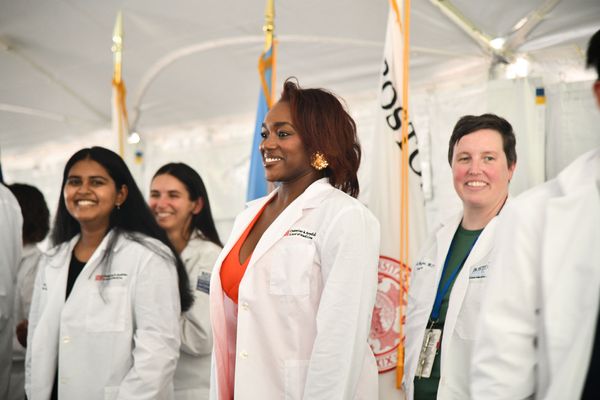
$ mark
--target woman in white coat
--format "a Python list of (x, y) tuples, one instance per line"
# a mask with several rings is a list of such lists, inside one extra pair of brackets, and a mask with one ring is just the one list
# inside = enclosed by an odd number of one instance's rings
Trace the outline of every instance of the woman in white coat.
[(489, 269), (494, 267), (488, 263), (494, 244), (495, 219), (507, 200), (509, 183), (516, 165), (515, 137), (511, 125), (504, 119), (492, 114), (486, 114), (479, 116), (464, 116), (457, 123), (450, 138), (448, 160), (452, 168), (454, 187), (463, 205), (463, 211), (443, 222), (426, 242), (421, 253), (413, 267), (408, 298), (406, 321), (406, 349), (404, 387), (409, 400), (446, 399), (464, 400), (469, 398), (469, 373), (470, 359), (481, 301)]
[(8, 398), (11, 371), (12, 343), (14, 333), (13, 306), (15, 291), (14, 284), (16, 279), (17, 271), (22, 252), (22, 217), (18, 202), (8, 189), (4, 185), (0, 177), (0, 398)]
[(25, 396), (24, 388), (26, 344), (29, 314), (38, 264), (43, 252), (36, 245), (45, 239), (49, 231), (50, 213), (43, 195), (35, 186), (15, 182), (8, 187), (18, 201), (23, 218), (23, 227), (22, 231), (23, 249), (21, 261), (17, 272), (16, 293), (14, 304), (14, 318), (16, 326), (13, 343), (12, 366), (10, 384), (10, 395), (7, 400), (23, 400)]
[(212, 275), (210, 297), (214, 343), (211, 399), (228, 400), (270, 400), (281, 399), (298, 400), (377, 399), (377, 370), (375, 358), (367, 342), (376, 291), (379, 238), (379, 225), (371, 213), (355, 198), (359, 190), (356, 173), (360, 162), (360, 148), (357, 142), (355, 124), (336, 97), (321, 89), (302, 89), (289, 79), (285, 83), (281, 99), (271, 108), (264, 121), (260, 146), (267, 180), (278, 183), (279, 187), (266, 197), (251, 202), (236, 220), (230, 237), (216, 264)]
[(26, 392), (29, 400), (43, 400), (59, 398), (63, 400), (152, 399), (173, 399), (172, 381), (180, 346), (179, 313), (189, 308), (193, 300), (184, 266), (162, 229), (158, 226), (124, 162), (115, 152), (99, 147), (81, 149), (71, 157), (65, 166), (61, 193), (51, 238), (55, 246), (40, 262), (31, 309), (26, 364)]
[(165, 230), (171, 242), (183, 260), (190, 280), (190, 288), (194, 296), (194, 304), (188, 311), (182, 314), (180, 319), (181, 337), (181, 350), (174, 377), (175, 400), (205, 400), (209, 399), (211, 353), (212, 349), (212, 336), (209, 312), (209, 288), (211, 271), (222, 247), (213, 219), (208, 195), (204, 184), (199, 174), (189, 166), (183, 163), (169, 163), (158, 169), (151, 182), (149, 204), (158, 224)]
[[(497, 267), (491, 276), (473, 355), (471, 391), (474, 399), (483, 400), (541, 399), (548, 400), (578, 399), (593, 400), (600, 398), (600, 263), (600, 146), (581, 156), (561, 172), (556, 178), (520, 195), (510, 204), (498, 227), (498, 250), (493, 260)], [(592, 87), (600, 109), (600, 30), (590, 40), (587, 55), (588, 65), (595, 67), (598, 77)]]

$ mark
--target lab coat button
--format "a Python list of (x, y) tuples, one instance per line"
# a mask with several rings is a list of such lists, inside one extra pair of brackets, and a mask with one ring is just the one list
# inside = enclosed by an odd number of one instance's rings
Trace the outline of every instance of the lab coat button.
[(243, 359), (247, 359), (248, 357), (248, 353), (245, 351), (241, 351), (240, 355)]
[(249, 309), (249, 306), (247, 302), (243, 302), (245, 303), (242, 303), (242, 308), (245, 312), (246, 311)]
[(60, 383), (63, 384), (67, 384), (68, 381), (67, 378), (62, 377), (60, 380)]
[(64, 336), (63, 339), (63, 343), (68, 344), (70, 341), (70, 337), (68, 336)]

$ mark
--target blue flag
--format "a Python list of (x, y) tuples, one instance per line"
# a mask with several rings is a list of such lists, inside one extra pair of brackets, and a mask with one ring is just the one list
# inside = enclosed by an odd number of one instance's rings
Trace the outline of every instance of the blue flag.
[(250, 160), (250, 168), (247, 195), (247, 200), (250, 201), (263, 196), (267, 195), (267, 185), (262, 157), (259, 150), (259, 146), (262, 139), (261, 134), (263, 121), (271, 105), (271, 87), (273, 64), (273, 45), (269, 49), (262, 54), (259, 60), (259, 72), (261, 80), (261, 86), (259, 91), (258, 106)]

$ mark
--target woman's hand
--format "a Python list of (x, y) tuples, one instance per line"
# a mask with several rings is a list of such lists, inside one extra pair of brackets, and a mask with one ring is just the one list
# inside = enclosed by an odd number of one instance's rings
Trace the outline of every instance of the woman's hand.
[(19, 342), (23, 347), (27, 347), (28, 322), (28, 320), (24, 319), (17, 324), (16, 329), (16, 335)]

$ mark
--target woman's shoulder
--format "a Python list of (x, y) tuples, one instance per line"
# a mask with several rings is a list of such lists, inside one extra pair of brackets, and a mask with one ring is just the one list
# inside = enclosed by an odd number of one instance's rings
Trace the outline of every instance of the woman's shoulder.
[(188, 242), (186, 247), (194, 250), (214, 252), (221, 252), (221, 247), (209, 240), (196, 230)]
[(40, 259), (45, 263), (50, 263), (54, 260), (60, 260), (64, 258), (68, 254), (70, 254), (70, 250), (74, 244), (73, 242), (77, 240), (75, 236), (74, 238), (58, 244), (54, 244), (45, 251), (41, 252)]
[(122, 252), (129, 255), (135, 254), (139, 256), (145, 255), (150, 256), (156, 255), (158, 256), (172, 258), (172, 250), (165, 244), (157, 239), (138, 232), (123, 232), (115, 244), (114, 251), (118, 253)]
[(337, 214), (349, 212), (357, 214), (361, 214), (374, 219), (375, 218), (371, 211), (361, 201), (338, 189), (333, 187), (330, 189), (324, 197), (322, 203), (321, 202), (323, 208)]

